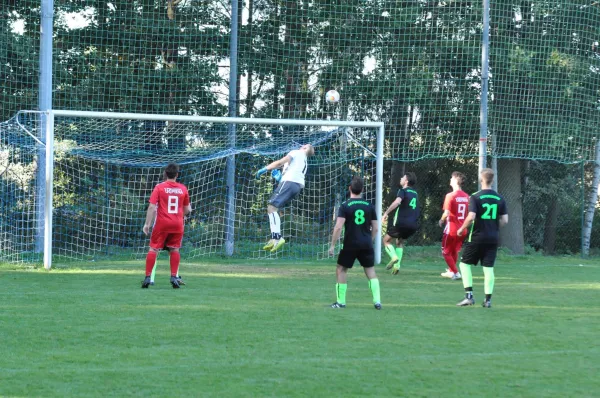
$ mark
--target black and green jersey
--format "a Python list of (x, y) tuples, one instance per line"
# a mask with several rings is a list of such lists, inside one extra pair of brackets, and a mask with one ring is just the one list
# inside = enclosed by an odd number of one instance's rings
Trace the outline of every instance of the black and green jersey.
[(338, 212), (338, 217), (345, 217), (344, 249), (372, 249), (373, 247), (371, 232), (371, 221), (377, 220), (375, 209), (368, 201), (359, 198), (350, 199), (341, 205)]
[(498, 193), (491, 189), (485, 189), (471, 195), (469, 203), (469, 212), (476, 212), (476, 217), (471, 227), (471, 230), (467, 239), (468, 242), (485, 243), (497, 244), (499, 236), (499, 224), (500, 216), (507, 214), (507, 207), (505, 201)]
[(398, 189), (397, 197), (403, 199), (395, 211), (393, 216), (392, 221), (394, 227), (405, 226), (417, 226), (420, 213), (420, 209), (418, 201), (418, 195), (416, 191), (410, 187)]

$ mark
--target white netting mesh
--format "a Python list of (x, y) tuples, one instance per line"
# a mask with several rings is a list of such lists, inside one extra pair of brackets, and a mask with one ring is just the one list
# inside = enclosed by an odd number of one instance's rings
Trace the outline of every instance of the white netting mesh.
[[(111, 257), (139, 258), (147, 252), (148, 239), (142, 231), (148, 200), (153, 187), (162, 180), (162, 168), (173, 160), (181, 165), (180, 181), (188, 187), (194, 211), (186, 223), (183, 252), (187, 258), (225, 254), (226, 227), (231, 224), (234, 229), (234, 255), (244, 257), (259, 257), (318, 258), (325, 255), (337, 207), (346, 197), (348, 185), (352, 175), (362, 175), (366, 181), (366, 198), (375, 201), (375, 159), (377, 130), (373, 129), (239, 124), (236, 128), (236, 146), (231, 147), (227, 125), (184, 121), (176, 122), (127, 120), (100, 118), (67, 118), (57, 117), (55, 121), (54, 204), (53, 252), (55, 256), (80, 259)], [(315, 156), (310, 158), (306, 186), (300, 195), (281, 211), (283, 235), (289, 243), (276, 255), (259, 250), (271, 234), (266, 213), (267, 201), (276, 185), (273, 179), (264, 177), (257, 181), (255, 174), (258, 169), (305, 143), (312, 143), (316, 149)], [(22, 112), (18, 117), (2, 125), (3, 150), (1, 167), (16, 171), (24, 167), (35, 168), (35, 158), (15, 164), (15, 154), (23, 152), (22, 139), (34, 142), (18, 124), (28, 126), (32, 131), (39, 128), (39, 114)], [(30, 243), (35, 242), (33, 199), (24, 187), (35, 185), (35, 173), (30, 173), (19, 189), (13, 189), (26, 211), (15, 210), (2, 220), (14, 220), (2, 227), (3, 238), (21, 242), (28, 235)], [(235, 208), (233, 222), (227, 218), (226, 161), (231, 155), (235, 155)], [(10, 261), (22, 259), (21, 252), (34, 250), (13, 246), (11, 254), (3, 250), (2, 258)], [(1, 182), (3, 198), (7, 198), (12, 181), (3, 174)], [(16, 212), (25, 220), (17, 222)], [(19, 225), (27, 226), (27, 234)]]

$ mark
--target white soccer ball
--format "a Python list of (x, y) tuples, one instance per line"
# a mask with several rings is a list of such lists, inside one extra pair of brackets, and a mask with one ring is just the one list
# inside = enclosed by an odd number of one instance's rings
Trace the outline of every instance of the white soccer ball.
[(335, 90), (331, 90), (326, 93), (326, 101), (329, 103), (337, 103), (340, 99), (340, 93)]

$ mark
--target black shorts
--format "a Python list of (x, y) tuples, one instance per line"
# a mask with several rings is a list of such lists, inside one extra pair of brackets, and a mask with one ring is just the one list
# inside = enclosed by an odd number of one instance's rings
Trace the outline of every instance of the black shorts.
[(477, 265), (480, 261), (482, 266), (489, 267), (493, 267), (496, 259), (498, 245), (495, 243), (487, 243), (465, 242), (461, 258), (461, 262), (471, 265)]
[(394, 238), (406, 239), (413, 235), (417, 231), (418, 227), (413, 225), (400, 225), (396, 226), (388, 226), (386, 233), (391, 237)]
[(352, 268), (357, 258), (362, 267), (367, 268), (374, 267), (374, 249), (342, 249), (338, 256), (337, 264), (338, 264), (346, 268)]
[(303, 187), (299, 184), (294, 182), (288, 181), (281, 181), (278, 185), (268, 202), (271, 205), (279, 209), (283, 208), (287, 204), (294, 198), (299, 194)]

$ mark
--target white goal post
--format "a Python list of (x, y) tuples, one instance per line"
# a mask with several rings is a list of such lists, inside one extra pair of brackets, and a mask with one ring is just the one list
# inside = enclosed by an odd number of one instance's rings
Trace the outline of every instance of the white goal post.
[[(224, 254), (230, 256), (234, 251), (234, 233), (246, 228), (247, 218), (237, 221), (235, 232), (233, 220), (240, 215), (236, 209), (236, 181), (254, 165), (235, 168), (235, 156), (243, 155), (256, 162), (276, 159), (298, 144), (315, 142), (317, 154), (322, 144), (319, 171), (320, 187), (325, 186), (327, 179), (349, 181), (342, 173), (371, 173), (369, 179), (375, 182), (370, 198), (374, 197), (381, 232), (383, 181), (384, 122), (242, 118), (55, 110), (40, 113), (40, 129), (45, 132), (46, 171), (44, 217), (44, 267), (48, 269), (52, 266), (53, 238), (58, 233), (53, 230), (53, 197), (56, 193), (54, 170), (55, 157), (61, 148), (68, 147), (75, 153), (86, 153), (102, 166), (95, 169), (91, 165), (85, 179), (105, 180), (108, 186), (116, 168), (133, 167), (153, 167), (152, 177), (157, 179), (156, 165), (147, 159), (166, 165), (169, 161), (169, 151), (176, 151), (177, 155), (172, 161), (182, 164), (192, 161), (194, 148), (208, 148), (203, 154), (211, 165), (187, 177), (199, 181), (198, 191), (220, 190), (227, 199), (218, 203), (225, 209), (218, 221), (197, 220), (198, 224), (209, 231), (216, 222), (223, 224), (218, 232), (224, 235)], [(152, 131), (160, 129), (153, 143), (143, 145), (155, 145), (163, 151), (160, 155), (150, 155), (152, 148), (144, 152), (135, 146), (144, 132), (131, 130), (135, 123), (154, 126)], [(95, 207), (89, 211), (106, 212), (112, 223), (120, 224), (120, 217), (126, 217), (130, 209), (123, 205), (115, 209), (113, 194), (106, 188), (95, 196), (106, 195), (108, 207)], [(321, 203), (320, 193), (316, 192), (308, 197), (315, 209), (319, 208), (328, 230), (340, 201)], [(299, 222), (307, 217), (298, 215), (294, 207), (289, 217), (300, 235), (312, 235), (307, 226), (318, 221)], [(164, 131), (171, 129), (179, 134), (182, 146), (164, 138)], [(381, 261), (381, 233), (378, 233), (375, 245), (375, 260), (377, 264)], [(136, 172), (125, 178), (138, 179), (147, 185), (151, 179), (149, 175)], [(266, 201), (256, 204), (249, 195), (245, 202), (248, 207), (258, 206), (266, 212)], [(63, 173), (71, 176), (88, 166), (76, 164)], [(229, 131), (218, 126), (231, 126), (245, 131), (238, 136), (232, 136)], [(339, 191), (342, 184), (336, 181), (337, 197), (343, 197), (347, 192), (347, 183), (344, 191)], [(93, 239), (82, 237), (82, 245), (94, 245)], [(103, 147), (99, 150), (96, 135), (103, 135)], [(342, 156), (332, 151), (352, 147)], [(252, 190), (245, 185), (239, 195), (249, 194)], [(211, 147), (211, 140), (219, 141), (219, 146)], [(75, 131), (73, 140), (69, 138), (69, 130)], [(91, 233), (110, 235), (108, 231)], [(244, 182), (255, 183), (246, 176)], [(308, 179), (305, 191), (311, 186)], [(203, 136), (196, 138), (196, 132)], [(118, 153), (128, 151), (124, 156)], [(309, 159), (309, 173), (312, 167)], [(219, 183), (210, 183), (213, 179)], [(361, 158), (357, 160), (357, 152)], [(340, 165), (347, 161), (348, 165)], [(322, 209), (329, 205), (330, 209)]]

